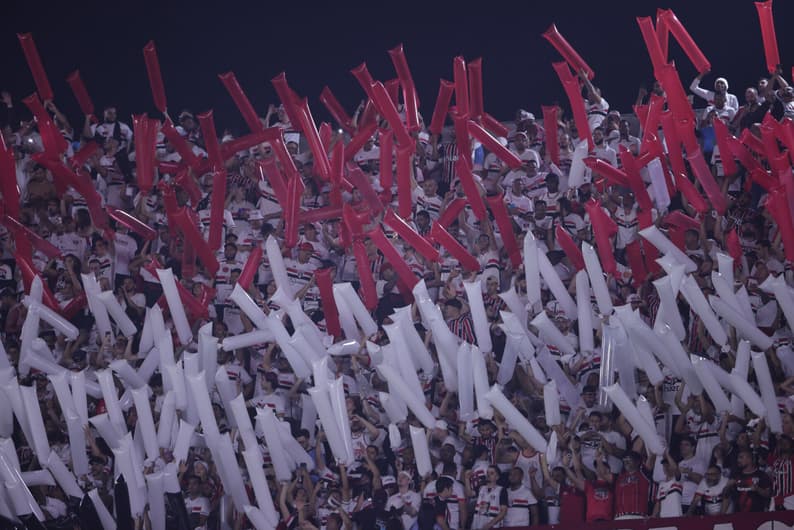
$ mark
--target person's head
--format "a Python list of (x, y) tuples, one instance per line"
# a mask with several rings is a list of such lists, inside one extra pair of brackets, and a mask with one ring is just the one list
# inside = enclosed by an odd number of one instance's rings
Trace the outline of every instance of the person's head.
[(631, 472), (636, 471), (639, 467), (641, 460), (640, 454), (634, 451), (629, 451), (624, 455), (623, 460), (624, 470), (627, 472)]
[(453, 481), (450, 477), (442, 476), (436, 480), (436, 489), (437, 495), (440, 499), (445, 500), (452, 495)]
[(514, 138), (514, 145), (519, 151), (523, 151), (527, 146), (528, 142), (528, 138), (525, 132), (517, 132)]
[(224, 257), (228, 260), (232, 260), (236, 257), (237, 251), (237, 244), (229, 242), (224, 245)]
[(419, 230), (427, 230), (430, 226), (430, 221), (431, 221), (429, 213), (425, 210), (420, 210), (415, 214), (414, 220)]
[(630, 133), (630, 125), (628, 121), (624, 119), (625, 120), (620, 120), (619, 125), (619, 131), (622, 137), (628, 137)]
[(477, 429), (479, 434), (481, 438), (485, 439), (489, 439), (495, 433), (495, 429), (493, 423), (487, 420), (481, 420), (478, 424)]
[(592, 138), (594, 143), (599, 146), (603, 145), (604, 141), (604, 129), (599, 126), (594, 129), (592, 133)]
[(454, 458), (456, 454), (455, 448), (452, 444), (446, 443), (442, 445), (439, 451), (439, 458), (441, 462), (454, 462)]
[(726, 94), (729, 86), (727, 79), (723, 78), (724, 77), (720, 77), (715, 80), (714, 88), (715, 94)]
[(534, 202), (535, 216), (536, 219), (541, 219), (545, 218), (547, 209), (547, 205), (545, 201), (541, 200), (537, 200)]
[(422, 187), (424, 192), (426, 196), (431, 197), (435, 196), (438, 188), (438, 184), (435, 180), (431, 178), (426, 178), (422, 183)]
[(524, 191), (524, 182), (523, 178), (518, 177), (514, 178), (511, 184), (511, 190), (512, 194), (518, 196), (523, 195)]
[(408, 472), (404, 471), (400, 471), (397, 477), (397, 485), (399, 489), (404, 490), (410, 488), (412, 480), (411, 476)]
[(109, 106), (104, 108), (103, 114), (103, 118), (105, 123), (114, 123), (117, 118), (117, 110), (115, 106)]
[(694, 453), (695, 447), (695, 441), (690, 437), (683, 437), (679, 443), (679, 450), (682, 458), (687, 458), (691, 457)]
[(745, 471), (749, 471), (755, 467), (755, 457), (751, 450), (747, 449), (741, 449), (737, 455), (737, 465), (740, 470)]
[(710, 465), (707, 469), (705, 473), (705, 479), (708, 486), (714, 486), (718, 484), (722, 476), (722, 472), (719, 466), (715, 465)]
[(500, 478), (500, 472), (499, 467), (495, 465), (492, 465), (487, 468), (486, 475), (486, 479), (489, 485), (496, 485)]
[(524, 477), (524, 472), (521, 467), (515, 466), (510, 470), (508, 479), (511, 487), (518, 487), (522, 485)]
[(298, 261), (301, 263), (307, 263), (311, 257), (314, 248), (312, 244), (307, 242), (304, 242), (299, 246), (298, 251)]
[(559, 177), (554, 173), (549, 173), (545, 179), (546, 186), (549, 193), (556, 193), (559, 188)]
[(780, 454), (787, 455), (791, 455), (794, 444), (791, 437), (787, 434), (784, 433), (777, 436), (777, 449)]
[(444, 305), (445, 318), (450, 319), (457, 318), (460, 314), (462, 309), (462, 305), (461, 301), (455, 298), (453, 298), (446, 301)]
[(758, 102), (758, 91), (752, 87), (748, 87), (745, 92), (745, 100), (748, 105), (752, 105)]
[(587, 408), (591, 408), (595, 405), (596, 399), (596, 387), (587, 385), (583, 388), (582, 393), (582, 398)]

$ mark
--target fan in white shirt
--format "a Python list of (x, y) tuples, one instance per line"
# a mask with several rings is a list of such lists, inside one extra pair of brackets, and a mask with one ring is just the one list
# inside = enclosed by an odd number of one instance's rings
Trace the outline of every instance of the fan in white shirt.
[(659, 482), (656, 496), (656, 500), (653, 513), (654, 517), (682, 517), (682, 491), (683, 487), (680, 480), (680, 473), (675, 461), (669, 454), (665, 453), (665, 459), (662, 465), (666, 479), (663, 481)]
[(506, 515), (504, 521), (504, 525), (508, 527), (522, 527), (538, 523), (539, 519), (538, 502), (530, 489), (524, 485), (524, 472), (522, 468), (518, 467), (513, 467), (509, 474), (509, 488), (507, 489), (508, 505)]
[(739, 106), (738, 98), (733, 94), (727, 92), (729, 87), (727, 79), (720, 77), (715, 80), (714, 87), (714, 91), (701, 88), (699, 84), (706, 72), (705, 72), (698, 75), (692, 82), (689, 88), (694, 94), (704, 99), (711, 104), (714, 100), (716, 94), (724, 94), (726, 98), (726, 106), (738, 110)]

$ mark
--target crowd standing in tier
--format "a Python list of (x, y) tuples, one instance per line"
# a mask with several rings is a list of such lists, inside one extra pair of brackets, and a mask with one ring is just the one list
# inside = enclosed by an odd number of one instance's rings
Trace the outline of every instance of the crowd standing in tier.
[[(433, 304), (438, 304), (459, 356), (446, 360), (424, 311), (395, 264), (371, 238), (362, 238), (357, 253), (342, 215), (299, 223), (297, 242), (288, 247), (286, 207), (264, 167), (284, 167), (272, 142), (260, 142), (225, 159), (222, 230), (215, 273), (199, 258), (166, 203), (186, 206), (195, 229), (210, 240), (216, 172), (177, 174), (184, 155), (161, 131), (156, 135), (156, 184), (144, 193), (137, 184), (136, 141), (123, 109), (107, 106), (96, 119), (67, 117), (48, 99), (45, 111), (68, 144), (69, 161), (91, 142), (98, 148), (72, 170), (89, 179), (102, 204), (125, 212), (154, 231), (149, 239), (115, 219), (101, 229), (85, 195), (71, 185), (63, 189), (41, 156), (47, 146), (42, 129), (9, 93), (3, 93), (3, 142), (13, 155), (20, 200), (16, 221), (43, 241), (5, 221), (0, 229), (0, 329), (10, 371), (2, 390), (15, 414), (0, 456), (23, 473), (54, 467), (42, 461), (30, 427), (16, 417), (14, 376), (35, 389), (49, 447), (75, 476), (82, 492), (95, 491), (111, 514), (133, 513), (136, 527), (155, 527), (151, 500), (140, 513), (130, 487), (126, 511), (119, 504), (117, 483), (139, 473), (122, 462), (137, 462), (144, 499), (164, 476), (179, 483), (164, 511), (170, 528), (198, 529), (272, 527), (303, 529), (481, 529), (548, 524), (574, 525), (604, 520), (784, 510), (794, 507), (794, 356), (790, 326), (781, 297), (794, 282), (784, 243), (792, 218), (773, 215), (765, 152), (769, 122), (794, 117), (794, 91), (779, 71), (744, 88), (742, 104), (727, 79), (704, 72), (692, 81), (690, 103), (698, 115), (690, 124), (727, 208), (720, 210), (693, 175), (695, 162), (676, 175), (669, 128), (638, 129), (664, 88), (640, 89), (633, 113), (612, 106), (582, 71), (579, 75), (592, 145), (585, 168), (576, 151), (586, 137), (560, 108), (555, 123), (540, 123), (532, 112), (520, 109), (499, 142), (521, 161), (512, 167), (477, 141), (458, 142), (456, 126), (434, 135), (421, 122), (410, 147), (410, 211), (402, 220), (430, 242), (439, 222), (478, 264), (466, 267), (444, 242), (435, 261), (397, 235), (372, 208), (360, 181), (341, 190), (343, 208), (365, 214), (359, 232), (381, 227)], [(301, 215), (333, 206), (339, 187), (319, 176), (316, 158), (283, 106), (270, 106), (261, 125), (282, 129), (284, 142), (305, 188), (300, 198)], [(351, 159), (386, 209), (402, 212), (397, 163), (389, 124), (384, 120)], [(332, 346), (320, 275), (363, 292), (365, 283), (375, 285), (374, 332), (357, 316), (346, 342)], [(31, 478), (27, 486), (50, 528), (78, 526), (83, 509), (61, 482)], [(70, 338), (41, 318), (37, 342), (24, 338), (35, 302), (20, 257), (28, 245), (33, 271), (78, 332)], [(280, 320), (290, 342), (264, 331), (261, 342), (227, 350), (228, 339), (263, 329), (233, 294), (252, 253), (260, 258), (246, 292), (268, 324)], [(189, 299), (207, 302), (204, 314), (189, 313), (193, 340), (184, 344), (156, 269), (171, 269)], [(234, 132), (208, 139), (192, 111), (183, 109), (172, 124), (195, 158), (204, 159), (214, 144), (233, 145)], [(478, 195), (502, 201), (513, 235), (505, 237), (493, 204), (482, 219), (470, 204), (444, 219), (445, 212), (470, 195), (460, 175), (461, 159), (469, 159)], [(608, 301), (598, 291), (578, 293), (580, 263), (567, 244), (595, 246), (603, 269)], [(615, 183), (594, 160), (630, 174), (649, 134), (663, 141), (661, 189), (652, 163), (637, 169), (642, 182)], [(716, 293), (768, 341), (768, 346), (718, 311), (725, 341), (696, 306), (698, 290), (704, 300)], [(316, 329), (333, 355), (301, 374), (290, 355), (307, 351), (296, 342)], [(332, 435), (309, 391), (319, 387), (318, 376), (342, 387)], [(547, 445), (528, 439), (496, 402), (482, 395), (493, 383)], [(135, 329), (128, 334), (111, 310), (110, 330), (95, 317), (100, 292), (115, 299)], [(199, 362), (219, 435), (208, 426), (188, 375)], [(695, 372), (665, 358), (655, 345), (667, 331), (686, 355), (698, 356)], [(726, 164), (718, 142), (720, 126), (750, 147), (747, 159)], [(265, 246), (275, 240), (302, 318), (278, 284)], [(639, 232), (653, 226), (678, 249), (663, 267), (655, 266), (656, 250)], [(647, 425), (641, 428), (605, 392), (617, 380)], [(587, 304), (589, 323), (567, 309), (543, 265), (545, 260), (577, 305)], [(435, 423), (427, 425), (380, 366), (392, 367)], [(83, 378), (83, 412), (73, 377), (66, 407), (57, 382), (64, 369)], [(508, 238), (540, 255), (511, 260)], [(144, 446), (149, 415), (157, 433), (157, 457)], [(0, 497), (3, 517), (18, 515), (8, 487)], [(327, 153), (351, 139), (339, 129), (326, 138)], [(185, 454), (176, 454), (187, 421), (195, 428)], [(416, 364), (415, 336), (431, 356), (429, 366)], [(655, 283), (673, 277), (672, 306)], [(249, 424), (233, 414), (229, 399), (239, 396)], [(158, 337), (153, 310), (160, 303), (166, 338)], [(751, 407), (753, 397), (766, 404), (771, 391), (776, 412)], [(199, 343), (202, 338), (216, 344), (217, 358), (209, 359)], [(335, 454), (332, 436), (344, 440), (350, 459)], [(74, 413), (86, 417), (77, 436), (68, 426)], [(273, 505), (260, 498), (256, 477), (264, 479)], [(234, 452), (219, 466), (219, 438)], [(238, 505), (234, 483), (258, 513)], [(143, 400), (132, 400), (134, 387), (152, 390)], [(251, 450), (265, 467), (250, 471)], [(363, 102), (352, 118), (353, 129), (366, 111)], [(307, 338), (316, 362), (326, 356)], [(555, 135), (559, 153), (549, 153), (549, 135)], [(122, 418), (109, 428), (96, 418)], [(663, 443), (660, 451), (648, 445), (654, 435)], [(601, 239), (598, 223), (614, 227)], [(470, 300), (472, 281), (483, 297)], [(335, 296), (342, 323), (349, 317)], [(146, 375), (142, 388), (129, 373)], [(774, 387), (764, 388), (763, 366)], [(750, 386), (737, 386), (731, 372)]]

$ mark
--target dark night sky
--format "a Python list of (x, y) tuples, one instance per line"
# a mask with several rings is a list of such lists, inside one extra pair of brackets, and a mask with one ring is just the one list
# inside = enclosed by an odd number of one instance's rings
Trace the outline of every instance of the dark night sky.
[[(561, 58), (540, 35), (553, 21), (596, 72), (595, 82), (613, 107), (628, 113), (639, 85), (650, 81), (652, 69), (634, 17), (654, 14), (657, 7), (672, 7), (713, 64), (714, 74), (725, 75), (741, 100), (743, 89), (764, 73), (765, 65), (756, 10), (752, 1), (620, 2), (525, 1), (505, 8), (501, 2), (481, 2), (481, 8), (427, 1), (420, 3), (396, 2), (347, 5), (332, 1), (311, 9), (303, 2), (240, 2), (231, 0), (222, 2), (57, 2), (6, 2), (0, 24), (0, 47), (3, 51), (0, 85), (18, 99), (35, 90), (15, 33), (32, 31), (60, 106), (75, 120), (79, 112), (64, 77), (78, 67), (97, 106), (114, 102), (126, 120), (132, 112), (154, 111), (141, 50), (150, 38), (156, 42), (172, 115), (184, 108), (200, 111), (215, 107), (218, 126), (238, 126), (243, 123), (215, 74), (233, 70), (261, 115), (276, 98), (268, 80), (284, 69), (296, 92), (309, 98), (318, 123), (328, 116), (316, 97), (327, 83), (351, 114), (363, 94), (349, 70), (365, 60), (376, 80), (396, 77), (386, 50), (403, 42), (427, 121), (431, 116), (440, 77), (452, 79), (452, 58), (461, 53), (468, 59), (483, 57), (485, 109), (500, 119), (510, 119), (519, 106), (539, 114), (540, 105), (566, 99), (550, 63)], [(775, 6), (780, 54), (787, 73), (794, 57), (794, 37), (783, 31), (782, 21), (794, 19), (794, 2), (778, 1)], [(695, 72), (676, 43), (671, 44), (671, 57), (676, 60), (686, 86)]]

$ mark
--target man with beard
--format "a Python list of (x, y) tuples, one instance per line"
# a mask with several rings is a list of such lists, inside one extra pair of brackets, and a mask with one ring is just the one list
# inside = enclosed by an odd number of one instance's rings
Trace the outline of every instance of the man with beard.
[(617, 158), (617, 154), (615, 150), (607, 144), (605, 140), (604, 129), (601, 127), (596, 127), (593, 131), (592, 137), (595, 145), (593, 151), (593, 155), (598, 158), (605, 161), (614, 167), (618, 167)]
[(768, 476), (757, 468), (755, 458), (751, 450), (741, 450), (737, 456), (737, 463), (738, 469), (727, 486), (732, 495), (737, 512), (758, 512), (765, 511), (772, 493), (771, 482)]
[(692, 502), (690, 505), (686, 515), (691, 516), (696, 515), (698, 511), (705, 515), (718, 515), (730, 513), (730, 497), (724, 495), (725, 489), (729, 482), (728, 478), (723, 476), (720, 467), (716, 465), (711, 465), (706, 471), (703, 479), (698, 486)]
[(103, 119), (102, 123), (92, 124), (88, 115), (86, 119), (83, 132), (84, 137), (97, 140), (100, 143), (109, 138), (114, 138), (119, 141), (119, 151), (124, 152), (132, 140), (133, 132), (127, 124), (117, 120), (117, 110), (115, 106), (107, 106), (103, 112)]

